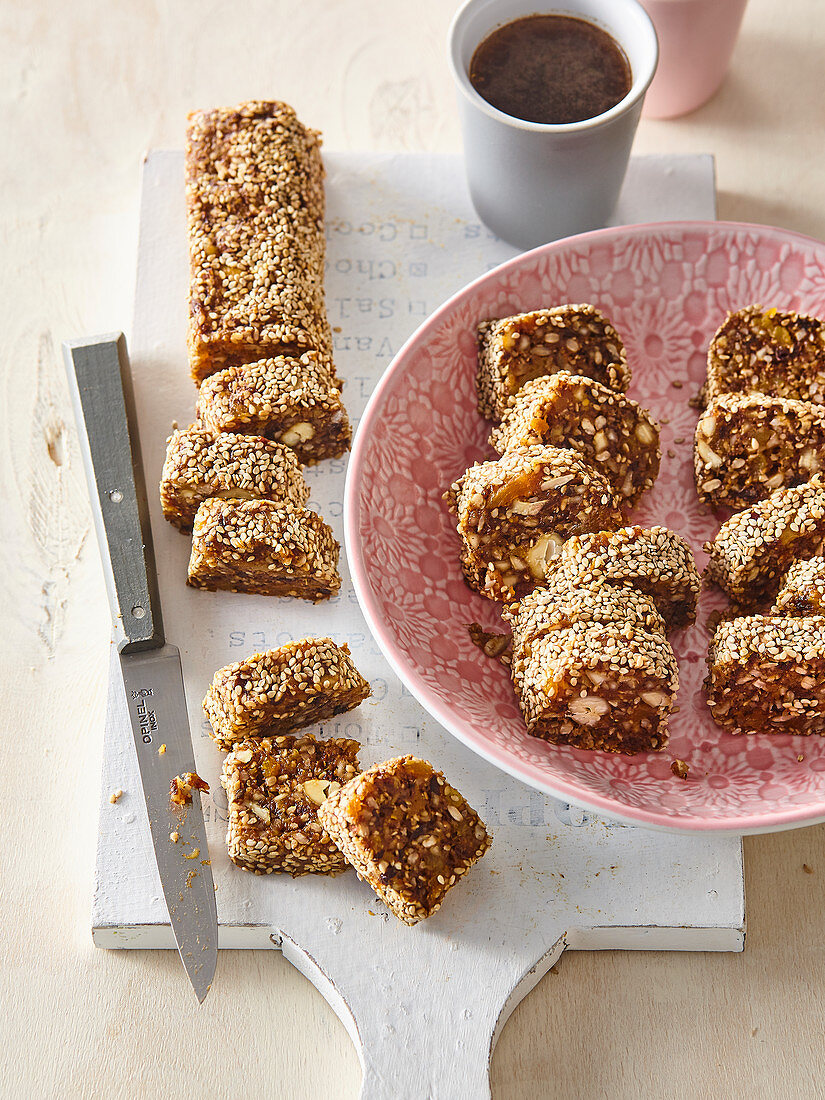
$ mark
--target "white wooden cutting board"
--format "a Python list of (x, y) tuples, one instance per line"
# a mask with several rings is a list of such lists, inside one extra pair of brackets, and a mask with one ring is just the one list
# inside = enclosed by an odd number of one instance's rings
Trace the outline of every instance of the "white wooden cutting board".
[[(488, 1072), (493, 1045), (508, 1015), (566, 948), (741, 951), (744, 941), (743, 867), (740, 839), (664, 834), (609, 822), (531, 790), (477, 758), (438, 726), (397, 680), (370, 637), (356, 603), (345, 561), (341, 595), (326, 605), (190, 590), (184, 584), (190, 542), (162, 520), (155, 492), (171, 422), (190, 423), (195, 395), (185, 355), (187, 269), (181, 153), (152, 153), (145, 163), (135, 320), (130, 347), (166, 631), (181, 651), (198, 770), (213, 788), (204, 803), (217, 896), (221, 948), (278, 948), (323, 992), (348, 1029), (364, 1063), (363, 1097), (385, 1100), (478, 1100), (489, 1095)], [(332, 879), (251, 876), (229, 865), (224, 846), (226, 802), (218, 782), (221, 756), (206, 734), (200, 701), (215, 669), (232, 660), (307, 634), (326, 634), (349, 643), (357, 665), (373, 685), (373, 699), (322, 729), (361, 740), (364, 766), (408, 750), (432, 760), (478, 809), (494, 837), (491, 851), (453, 891), (438, 914), (412, 929), (398, 923), (354, 873)], [(348, 409), (356, 422), (378, 377), (406, 337), (443, 299), (478, 274), (515, 254), (478, 224), (466, 192), (459, 157), (442, 155), (328, 155), (328, 298)], [(93, 930), (96, 945), (109, 948), (174, 947), (151, 849), (117, 663), (112, 662), (106, 726)], [(714, 217), (713, 165), (710, 157), (644, 158), (633, 161), (615, 222)], [(340, 542), (344, 459), (310, 469), (311, 503), (331, 523)], [(108, 798), (115, 788), (125, 792), (115, 805)]]

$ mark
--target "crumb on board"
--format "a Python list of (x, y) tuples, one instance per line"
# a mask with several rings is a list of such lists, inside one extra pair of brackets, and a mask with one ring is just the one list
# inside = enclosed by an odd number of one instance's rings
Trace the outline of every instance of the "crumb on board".
[(803, 871), (807, 874), (813, 874), (813, 870), (811, 866), (804, 862), (802, 866)]
[(209, 792), (209, 785), (194, 772), (187, 772), (173, 778), (170, 784), (170, 799), (172, 803), (179, 805), (186, 805), (192, 802), (192, 791), (196, 789), (205, 792)]
[(804, 754), (801, 754), (797, 755), (797, 762), (801, 763), (805, 760)]
[(158, 750), (158, 755), (163, 755), (167, 752), (167, 747), (165, 743), (161, 744)]
[(113, 804), (117, 803), (123, 794), (122, 790), (118, 788), (111, 793), (109, 798), (109, 802)]
[(671, 771), (675, 777), (676, 776), (683, 780), (687, 780), (689, 773), (689, 766), (685, 761), (678, 759), (674, 759), (671, 764)]
[(194, 878), (200, 873), (193, 869), (187, 874), (186, 885), (187, 888), (191, 888)]
[(177, 843), (180, 838), (180, 834), (176, 831), (170, 833), (169, 839), (173, 843)]
[(671, 383), (673, 388), (681, 389), (683, 386), (683, 382), (680, 380), (674, 379)]
[(189, 860), (193, 860), (198, 858), (200, 854), (200, 849), (196, 846), (191, 853), (184, 854), (183, 858)]

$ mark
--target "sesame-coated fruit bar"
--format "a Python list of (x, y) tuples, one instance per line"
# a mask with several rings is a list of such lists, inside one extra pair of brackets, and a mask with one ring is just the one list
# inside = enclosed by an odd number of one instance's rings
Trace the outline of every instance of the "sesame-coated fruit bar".
[(483, 417), (497, 421), (503, 417), (520, 388), (529, 380), (563, 370), (595, 379), (620, 392), (625, 392), (631, 379), (623, 341), (609, 320), (591, 305), (567, 304), (481, 322), (478, 327), (478, 365), (477, 384), (478, 410)]
[(327, 524), (314, 512), (288, 504), (264, 500), (236, 501), (211, 498), (200, 505), (195, 520), (187, 583), (193, 587), (214, 590), (220, 589), (275, 596), (293, 596), (317, 602), (335, 595), (340, 587), (341, 579), (337, 569), (339, 546)]
[(660, 750), (667, 744), (667, 723), (678, 687), (678, 669), (673, 651), (662, 633), (650, 633), (627, 624), (591, 625), (583, 623), (541, 635), (531, 644), (527, 652), (514, 655), (511, 671), (521, 713), (531, 735), (553, 742), (585, 749), (627, 754)]
[(319, 134), (303, 126), (289, 105), (277, 102), (248, 102), (237, 108), (195, 112), (189, 116), (186, 156), (186, 189), (190, 262), (190, 322), (188, 343), (192, 374), (197, 383), (218, 369), (287, 351), (331, 348), (331, 334), (324, 304), (323, 273), (325, 251), (323, 177)]
[(615, 492), (627, 506), (632, 506), (655, 482), (660, 464), (659, 428), (648, 412), (626, 396), (590, 378), (561, 371), (552, 375), (530, 380), (518, 391), (500, 426), (492, 431), (489, 442), (499, 454), (514, 448), (539, 444), (574, 449), (608, 479)]
[(721, 623), (714, 634), (709, 651), (708, 704), (716, 722), (731, 734), (756, 733), (804, 735), (825, 733), (825, 617), (788, 617), (759, 615), (740, 618)]
[(818, 318), (753, 305), (729, 314), (709, 344), (707, 378), (703, 396), (707, 403), (722, 393), (755, 391), (779, 397), (807, 400), (825, 404), (825, 324)]
[(354, 665), (347, 645), (339, 646), (330, 639), (322, 637), (291, 642), (277, 649), (256, 654), (222, 668), (215, 673), (202, 706), (211, 726), (211, 736), (221, 748), (228, 749), (239, 740), (287, 733), (327, 719), (356, 707), (370, 695), (370, 686)]
[(565, 539), (576, 533), (618, 526), (622, 522), (621, 510), (606, 478), (573, 451), (551, 447), (537, 446), (508, 451), (498, 460), (475, 464), (444, 494), (458, 520), (457, 529), (462, 541), (461, 562), (468, 584), (483, 595), (496, 599), (521, 594), (545, 579)]
[(825, 406), (806, 401), (773, 397), (758, 393), (721, 395), (710, 403), (697, 424), (694, 451), (694, 467), (697, 492), (700, 499), (715, 506), (739, 510), (767, 497), (775, 489), (805, 482), (816, 472), (825, 468)]
[(818, 556), (805, 560), (796, 562), (785, 575), (775, 601), (772, 614), (800, 617), (819, 616), (825, 614), (825, 558)]
[(462, 797), (429, 762), (407, 755), (373, 766), (328, 797), (319, 808), (318, 819), (361, 878), (367, 881), (381, 900), (404, 924), (413, 925), (439, 909), (448, 891), (486, 851), (491, 841), (479, 816)]
[(240, 499), (268, 498), (303, 506), (309, 497), (309, 489), (302, 475), (300, 465), (291, 449), (258, 436), (239, 435), (230, 433), (215, 435), (208, 431), (193, 426), (184, 430), (175, 430), (169, 440), (160, 485), (160, 498), (165, 518), (184, 532), (191, 531), (197, 509), (204, 500), (213, 497)]
[(775, 490), (768, 498), (734, 515), (724, 523), (714, 539), (704, 546), (710, 558), (706, 572), (707, 579), (721, 587), (743, 609), (752, 609), (775, 597), (782, 577), (794, 562), (821, 554), (825, 543), (825, 483), (818, 474), (804, 485)]
[(318, 741), (310, 734), (299, 738), (284, 736), (238, 743), (225, 759), (220, 780), (228, 798), (227, 848), (230, 860), (238, 867), (257, 874), (284, 872), (296, 876), (309, 873), (336, 874), (348, 869), (346, 861), (318, 820), (318, 808), (326, 797), (350, 781), (358, 772), (357, 754), (360, 748), (358, 741), (337, 738)]
[(301, 462), (308, 464), (342, 455), (350, 447), (351, 426), (331, 369), (331, 360), (314, 352), (308, 352), (299, 357), (279, 356), (219, 371), (204, 381), (198, 393), (196, 416), (204, 427), (216, 433), (222, 432), (261, 435), (292, 448)]
[(572, 584), (577, 586), (598, 583), (630, 585), (651, 596), (669, 628), (682, 627), (694, 621), (700, 585), (700, 579), (690, 547), (680, 535), (661, 525), (648, 529), (637, 526), (628, 526), (616, 531), (604, 531), (574, 537), (563, 545), (557, 564)]
[(547, 586), (537, 588), (523, 596), (520, 601), (505, 605), (501, 614), (512, 628), (512, 649), (515, 656), (528, 656), (533, 643), (550, 632), (569, 629), (574, 626), (596, 626), (627, 627), (631, 629), (664, 636), (666, 632), (665, 624), (651, 597), (629, 586), (598, 584), (582, 587), (572, 587), (563, 572), (549, 576)]

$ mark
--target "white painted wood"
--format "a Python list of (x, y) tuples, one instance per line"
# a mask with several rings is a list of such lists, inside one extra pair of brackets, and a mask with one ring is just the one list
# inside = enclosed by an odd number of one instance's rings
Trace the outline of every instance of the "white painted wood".
[[(545, 797), (491, 768), (441, 730), (393, 676), (362, 622), (345, 567), (342, 595), (326, 606), (189, 590), (184, 585), (188, 540), (162, 521), (154, 499), (152, 517), (166, 632), (181, 649), (198, 769), (213, 787), (204, 807), (217, 892), (221, 947), (276, 947), (322, 991), (350, 1031), (364, 1064), (364, 1098), (484, 1097), (492, 1047), (509, 1013), (566, 947), (739, 951), (745, 938), (741, 844), (737, 838), (668, 835), (611, 823)], [(221, 756), (206, 735), (199, 703), (215, 668), (250, 652), (310, 633), (329, 633), (349, 642), (358, 666), (374, 685), (374, 700), (324, 727), (362, 740), (364, 765), (410, 749), (434, 761), (477, 807), (494, 835), (493, 848), (433, 917), (412, 930), (397, 923), (354, 874), (333, 879), (250, 876), (229, 865), (223, 843), (225, 804), (218, 783)], [(348, 407), (356, 419), (378, 375), (405, 337), (442, 299), (480, 271), (513, 253), (479, 226), (467, 200), (457, 156), (328, 156), (329, 304)], [(157, 482), (171, 421), (189, 422), (195, 397), (185, 362), (186, 262), (180, 153), (158, 153), (146, 161), (135, 321), (131, 349), (147, 482)], [(93, 927), (96, 944), (108, 947), (173, 947), (151, 852), (126, 717), (119, 694), (111, 692), (107, 714)], [(713, 216), (711, 158), (647, 158), (634, 162), (620, 210), (624, 219)], [(340, 533), (344, 464), (341, 460), (309, 470), (313, 503)], [(107, 798), (115, 787), (125, 792), (115, 806)]]

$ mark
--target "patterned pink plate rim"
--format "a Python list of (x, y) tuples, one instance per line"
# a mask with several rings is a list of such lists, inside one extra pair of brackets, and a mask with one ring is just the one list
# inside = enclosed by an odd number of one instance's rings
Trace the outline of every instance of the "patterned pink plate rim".
[[(485, 759), (537, 789), (624, 821), (672, 830), (771, 831), (825, 820), (825, 738), (723, 735), (711, 719), (703, 695), (708, 612), (725, 604), (717, 593), (703, 592), (696, 625), (672, 638), (680, 669), (679, 711), (672, 720), (670, 745), (663, 753), (627, 758), (550, 745), (525, 734), (505, 669), (485, 657), (470, 641), (466, 625), (474, 620), (491, 629), (499, 629), (498, 607), (468, 591), (457, 565), (457, 536), (440, 494), (471, 462), (488, 456), (487, 427), (474, 409), (475, 326), (479, 320), (562, 302), (591, 302), (610, 316), (625, 340), (633, 373), (630, 395), (652, 410), (662, 424), (662, 468), (658, 482), (632, 516), (637, 523), (664, 523), (689, 538), (701, 569), (706, 561), (701, 545), (717, 531), (719, 521), (698, 503), (692, 478), (692, 439), (698, 414), (688, 404), (704, 378), (706, 345), (727, 311), (755, 302), (825, 315), (825, 244), (776, 228), (724, 222), (684, 222), (606, 229), (542, 246), (480, 277), (441, 306), (411, 337), (387, 369), (365, 411), (353, 446), (345, 497), (345, 538), (356, 592), (375, 639), (406, 686), (443, 726)], [(669, 767), (676, 757), (689, 763), (689, 779), (674, 778)]]

